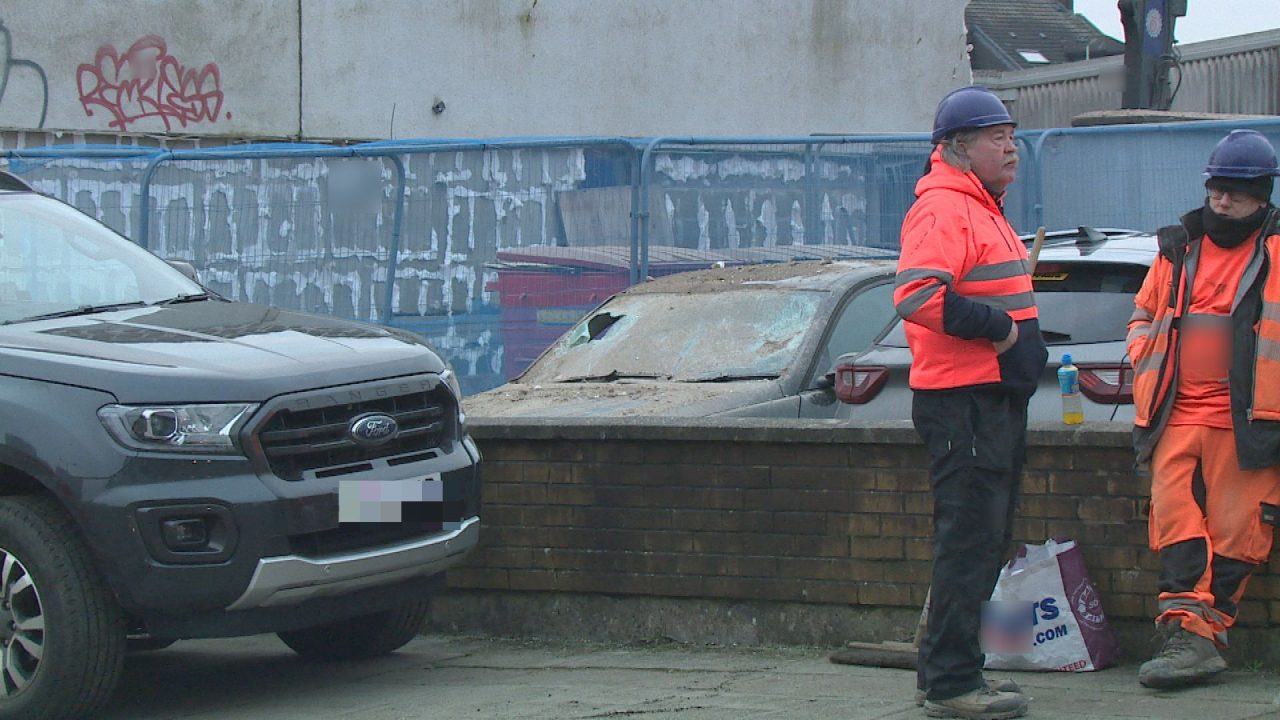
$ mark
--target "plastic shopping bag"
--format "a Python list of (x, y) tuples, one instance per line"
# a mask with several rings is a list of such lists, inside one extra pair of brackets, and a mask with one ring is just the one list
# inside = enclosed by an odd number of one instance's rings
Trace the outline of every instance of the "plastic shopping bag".
[(1082, 556), (1074, 541), (1058, 542), (1051, 540), (1042, 545), (1027, 545), (1002, 570), (983, 618), (983, 639), (987, 668), (1015, 670), (1088, 671), (1100, 669), (1114, 663), (1118, 652), (1117, 641), (1103, 611), (1099, 595), (1086, 573)]

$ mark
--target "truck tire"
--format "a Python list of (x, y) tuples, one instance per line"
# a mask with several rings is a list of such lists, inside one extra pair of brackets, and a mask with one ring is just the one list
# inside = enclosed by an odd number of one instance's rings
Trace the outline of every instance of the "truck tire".
[(131, 636), (127, 638), (126, 645), (126, 652), (131, 654), (158, 651), (168, 648), (178, 641), (172, 638), (159, 638), (146, 635), (141, 636)]
[(426, 600), (413, 602), (391, 610), (352, 618), (305, 629), (278, 633), (278, 637), (290, 648), (304, 657), (328, 660), (346, 660), (370, 658), (388, 654), (402, 647), (413, 639), (421, 629), (429, 609), (429, 604)]
[(65, 720), (91, 714), (106, 703), (120, 678), (125, 650), (125, 623), (116, 601), (91, 564), (88, 551), (69, 519), (52, 499), (27, 496), (0, 496), (0, 720)]

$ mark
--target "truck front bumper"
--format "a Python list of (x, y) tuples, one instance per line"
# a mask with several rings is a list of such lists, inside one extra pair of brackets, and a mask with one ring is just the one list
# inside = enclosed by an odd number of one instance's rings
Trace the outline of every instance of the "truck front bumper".
[(455, 564), (477, 544), (479, 533), (479, 517), (471, 517), (459, 523), (449, 523), (439, 534), (396, 545), (316, 558), (291, 555), (260, 559), (245, 592), (226, 609), (235, 611), (282, 605), (294, 605), (319, 597), (339, 595), (374, 586), (390, 584), (413, 577), (434, 575)]

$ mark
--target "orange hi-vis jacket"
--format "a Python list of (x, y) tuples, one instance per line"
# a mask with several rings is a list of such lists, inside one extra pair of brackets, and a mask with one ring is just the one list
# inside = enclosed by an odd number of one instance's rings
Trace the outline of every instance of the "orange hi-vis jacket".
[[(897, 312), (906, 322), (905, 329), (912, 356), (910, 387), (916, 390), (937, 390), (998, 385), (1030, 395), (1038, 383), (1047, 355), (1039, 330), (1027, 250), (1005, 218), (998, 203), (972, 172), (963, 172), (942, 160), (939, 148), (933, 151), (930, 170), (915, 187), (917, 198), (904, 220), (894, 300)], [(993, 345), (1008, 336), (1013, 322), (1019, 322), (1019, 339), (1015, 347), (998, 356)]]
[[(1232, 422), (1240, 468), (1250, 470), (1280, 464), (1280, 229), (1280, 210), (1271, 208), (1260, 230), (1247, 242), (1253, 245), (1252, 255), (1241, 278), (1231, 306), (1230, 323), (1231, 364), (1228, 377)], [(1160, 252), (1135, 302), (1135, 311), (1129, 322), (1128, 350), (1135, 369), (1134, 396), (1136, 414), (1134, 443), (1140, 465), (1148, 462), (1173, 409), (1179, 369), (1179, 345), (1182, 325), (1195, 319), (1189, 311), (1191, 293), (1204, 242), (1212, 242), (1203, 234), (1199, 207), (1183, 216), (1181, 225), (1159, 229)]]

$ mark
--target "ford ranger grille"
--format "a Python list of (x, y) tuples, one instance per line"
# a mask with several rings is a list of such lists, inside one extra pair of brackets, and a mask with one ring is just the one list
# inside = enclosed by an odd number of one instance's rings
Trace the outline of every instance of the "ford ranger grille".
[[(448, 391), (442, 387), (435, 390), (352, 403), (277, 412), (258, 432), (258, 439), (273, 473), (288, 481), (302, 480), (304, 472), (316, 470), (323, 474), (341, 474), (341, 472), (324, 473), (325, 469), (349, 468), (353, 471), (365, 469), (358, 466), (371, 460), (427, 451), (441, 446), (450, 440), (457, 413), (454, 400)], [(352, 437), (350, 431), (353, 420), (369, 413), (385, 414), (395, 418), (398, 430), (391, 440), (372, 447), (361, 445)]]

